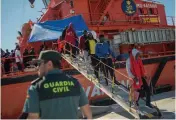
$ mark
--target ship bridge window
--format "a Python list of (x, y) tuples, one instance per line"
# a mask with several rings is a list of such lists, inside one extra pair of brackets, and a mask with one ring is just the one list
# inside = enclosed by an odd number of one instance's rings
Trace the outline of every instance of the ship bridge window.
[(151, 8), (148, 9), (148, 14), (151, 15), (153, 14), (153, 9)]
[(143, 12), (141, 8), (138, 8), (138, 11), (139, 15), (142, 15)]

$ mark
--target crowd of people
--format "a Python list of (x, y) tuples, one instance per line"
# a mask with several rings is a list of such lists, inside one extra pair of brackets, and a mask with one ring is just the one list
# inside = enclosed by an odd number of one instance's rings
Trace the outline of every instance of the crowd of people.
[[(103, 72), (106, 81), (106, 85), (110, 84), (109, 83), (108, 76), (108, 72), (110, 73), (110, 77), (115, 80), (115, 84), (119, 84), (116, 80), (116, 79), (113, 67), (117, 57), (111, 48), (110, 41), (102, 34), (99, 35), (99, 40), (96, 39), (92, 33), (85, 30), (83, 31), (81, 36), (79, 38), (77, 35), (71, 22), (63, 31), (57, 42), (57, 48), (51, 48), (53, 49), (58, 51), (58, 52), (70, 55), (74, 58), (75, 58), (79, 55), (81, 55), (86, 63), (90, 63), (94, 69), (95, 77), (97, 77), (100, 82), (99, 69)], [(9, 52), (8, 48), (5, 53), (1, 48), (1, 60), (1, 65), (2, 73), (8, 74), (11, 71), (23, 71), (25, 67), (29, 66), (29, 61), (30, 61), (35, 58), (37, 53), (35, 52), (34, 48), (29, 49), (31, 50), (25, 49), (24, 51), (22, 55), (21, 56), (20, 49), (20, 48), (18, 44), (16, 44), (16, 48), (10, 52)], [(140, 89), (143, 84), (144, 89), (146, 92), (147, 96), (147, 100), (146, 105), (150, 107), (151, 107), (150, 100), (150, 91), (148, 86), (146, 82), (146, 77), (144, 74), (144, 68), (142, 62), (139, 57), (139, 53), (140, 53), (137, 49), (133, 48), (134, 49), (131, 49), (129, 53), (129, 57), (126, 63), (126, 67), (128, 75), (128, 76), (134, 80), (133, 86), (136, 90)], [(39, 51), (40, 52), (48, 49), (46, 45), (42, 44)], [(138, 101), (136, 98), (136, 102), (138, 105), (137, 101)]]
[(113, 68), (112, 70), (113, 64), (113, 63), (116, 59), (116, 57), (110, 46), (109, 40), (106, 38), (105, 37), (103, 34), (99, 35), (99, 41), (96, 39), (94, 37), (92, 33), (85, 30), (83, 32), (81, 36), (79, 37), (77, 36), (72, 24), (69, 25), (69, 26), (65, 28), (62, 34), (62, 35), (58, 41), (58, 51), (62, 53), (69, 54), (74, 58), (79, 55), (83, 56), (85, 63), (89, 63), (90, 62), (94, 69), (95, 76), (98, 78), (99, 78), (99, 74), (98, 73), (99, 69), (103, 72), (106, 80), (106, 84), (108, 85), (108, 71), (110, 74), (112, 76), (110, 77), (115, 79), (115, 76)]
[[(69, 27), (66, 27), (63, 33), (58, 42), (58, 51), (66, 54), (70, 54), (75, 58), (78, 54), (82, 54), (84, 59), (85, 63), (87, 63), (90, 56), (92, 66), (94, 67), (94, 72), (96, 77), (100, 80), (98, 71), (101, 70), (105, 76), (106, 84), (107, 85), (109, 84), (108, 79), (108, 72), (110, 73), (110, 77), (115, 80), (114, 82), (119, 85), (119, 82), (117, 82), (114, 71), (113, 67), (114, 62), (118, 59), (118, 57), (112, 50), (110, 43), (110, 41), (102, 34), (99, 35), (99, 41), (94, 38), (91, 32), (86, 32), (88, 31), (84, 30), (82, 36), (79, 38), (77, 37), (75, 32), (71, 24), (70, 23)], [(132, 85), (131, 87), (132, 91), (139, 94), (134, 96), (133, 100), (137, 103), (134, 104), (138, 105), (139, 98), (142, 97), (142, 93), (145, 92), (146, 94), (146, 106), (150, 108), (152, 108), (150, 96), (150, 90), (149, 86), (146, 81), (147, 77), (145, 76), (144, 67), (140, 58), (140, 52), (134, 47), (129, 50), (129, 56), (127, 60), (126, 65), (127, 72), (129, 77), (133, 79)], [(63, 42), (65, 39), (65, 43)], [(65, 46), (65, 50), (64, 52), (64, 48)]]
[(30, 60), (31, 62), (33, 58), (34, 60), (40, 52), (48, 49), (48, 48), (45, 44), (44, 42), (40, 47), (39, 52), (36, 52), (34, 48), (32, 46), (30, 49), (26, 49), (25, 47), (23, 54), (22, 52), (21, 54), (20, 47), (17, 42), (16, 44), (15, 42), (15, 49), (11, 50), (11, 51), (10, 53), (8, 49), (7, 48), (5, 52), (1, 47), (1, 72), (2, 73), (1, 75), (17, 72), (20, 71), (18, 72), (23, 72), (25, 68), (29, 67), (30, 65)]
[(10, 53), (8, 49), (6, 49), (5, 53), (1, 48), (1, 65), (2, 75), (4, 74), (8, 74), (13, 72), (17, 72), (18, 71), (23, 72), (25, 67), (26, 67), (30, 64), (27, 63), (32, 60), (34, 57), (35, 59), (36, 54), (34, 50), (34, 48), (29, 49), (31, 50), (25, 49), (23, 53), (24, 54), (21, 54), (20, 47), (16, 42), (15, 46), (16, 45), (15, 49), (13, 51), (12, 49)]

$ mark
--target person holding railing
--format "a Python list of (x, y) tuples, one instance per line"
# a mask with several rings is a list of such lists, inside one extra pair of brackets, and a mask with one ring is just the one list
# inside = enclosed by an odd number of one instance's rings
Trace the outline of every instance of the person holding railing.
[(108, 43), (106, 39), (105, 41), (104, 35), (100, 34), (102, 35), (99, 35), (100, 43), (98, 43), (96, 44), (95, 53), (99, 60), (101, 61), (100, 65), (99, 65), (98, 64), (96, 68), (95, 66), (96, 71), (100, 70), (99, 69), (99, 66), (100, 66), (100, 68), (103, 72), (105, 77), (106, 83), (108, 86), (108, 70), (110, 73), (112, 79), (114, 77), (115, 82), (118, 84), (115, 78), (115, 74), (113, 68), (112, 70), (113, 66), (113, 62), (115, 59), (116, 58), (114, 52), (110, 49), (110, 45)]
[[(140, 52), (136, 49), (134, 47), (130, 53), (130, 57), (127, 59), (126, 64), (126, 69), (129, 77), (133, 79), (133, 83), (131, 89), (132, 89), (132, 93), (135, 93), (136, 94), (133, 98), (136, 103), (134, 103), (138, 106), (139, 105), (138, 102), (141, 95), (141, 88), (143, 87), (146, 94), (146, 106), (150, 108), (152, 108), (150, 94), (150, 89), (146, 81), (147, 76), (146, 78), (144, 68), (142, 61), (140, 57)], [(137, 94), (136, 93), (135, 91), (136, 91), (140, 92), (140, 93), (137, 98)]]
[(20, 48), (21, 47), (17, 46), (15, 52), (15, 59), (18, 69), (18, 70), (23, 72), (23, 66), (22, 68), (23, 60), (20, 52)]
[[(83, 33), (84, 34), (80, 37), (79, 42), (79, 48), (81, 53), (79, 54), (82, 54), (85, 62), (87, 62), (88, 58), (88, 50), (87, 52), (85, 44), (88, 39), (88, 35), (86, 30), (84, 30)], [(87, 46), (87, 48), (88, 48), (88, 47)]]
[(87, 51), (90, 56), (91, 60), (91, 63), (94, 68), (94, 72), (96, 77), (98, 78), (98, 71), (96, 71), (95, 67), (98, 63), (98, 59), (96, 55), (95, 54), (95, 49), (97, 41), (96, 38), (95, 40), (92, 34), (93, 33), (88, 33), (88, 38), (86, 39), (88, 39), (85, 43), (85, 47)]
[(11, 61), (11, 71), (12, 73), (16, 71), (17, 71), (17, 69), (15, 61), (15, 51), (13, 50), (11, 50), (11, 55), (10, 53)]
[(29, 57), (29, 53), (27, 49), (25, 49), (23, 55), (23, 59), (24, 67), (26, 68), (28, 65)]

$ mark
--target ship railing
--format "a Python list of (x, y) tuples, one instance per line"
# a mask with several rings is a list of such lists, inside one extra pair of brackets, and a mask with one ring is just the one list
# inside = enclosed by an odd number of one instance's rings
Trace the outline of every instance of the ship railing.
[[(133, 82), (132, 78), (128, 77), (124, 71), (120, 69), (115, 69), (115, 64), (114, 62), (113, 67), (110, 66), (105, 63), (99, 59), (93, 56), (91, 56), (92, 58), (93, 59), (97, 61), (92, 67), (91, 62), (85, 61), (81, 58), (81, 56), (74, 55), (70, 50), (65, 49), (69, 54), (62, 53), (62, 57), (76, 69), (85, 77), (99, 88), (105, 93), (112, 99), (127, 111), (133, 116), (138, 119), (140, 119), (142, 115), (143, 116), (147, 116), (148, 118), (155, 117), (150, 113), (146, 112), (146, 109), (142, 109), (136, 105), (136, 104), (134, 100), (136, 99), (136, 92), (135, 92), (133, 87), (132, 86)], [(76, 46), (68, 42), (65, 42), (70, 45), (70, 47), (74, 48), (81, 52), (81, 50)], [(146, 80), (149, 85), (151, 81), (151, 77), (149, 75), (146, 79)], [(159, 117), (160, 112), (157, 106), (153, 106), (156, 111), (155, 112), (157, 111)], [(113, 73), (112, 77), (110, 77), (108, 71), (107, 71), (104, 69), (109, 69), (109, 72)], [(105, 85), (105, 82), (102, 81), (106, 79), (107, 82), (108, 80), (108, 85)], [(106, 72), (105, 71), (103, 76), (100, 71), (104, 71), (103, 70), (103, 68)], [(100, 70), (94, 69), (99, 65)], [(97, 72), (98, 74), (98, 78), (94, 73)], [(145, 101), (143, 98), (143, 103), (145, 106)], [(152, 112), (153, 112), (153, 110), (149, 111)], [(133, 107), (131, 106), (134, 105)], [(150, 114), (151, 116), (148, 115)]]
[[(23, 64), (22, 62), (23, 70), (24, 71), (18, 71), (17, 66), (15, 60), (18, 57), (11, 57), (5, 58), (7, 57), (2, 57), (1, 60), (1, 76), (5, 77), (6, 76), (10, 76), (22, 74), (27, 73), (35, 72), (37, 70), (36, 66), (33, 66), (35, 65), (29, 63), (28, 66), (29, 67), (24, 67), (24, 63)], [(141, 57), (145, 59), (155, 58), (165, 55), (163, 56), (167, 56), (174, 55), (175, 53), (175, 51), (167, 51), (163, 52), (148, 52), (146, 55), (146, 53), (141, 55)], [(6, 61), (9, 60), (10, 62), (10, 71), (7, 73), (5, 72), (4, 67), (5, 61)], [(63, 63), (61, 67), (63, 69), (71, 69), (72, 67), (64, 60), (62, 60), (62, 64)], [(26, 56), (22, 56), (21, 59), (23, 59), (23, 63), (24, 61), (24, 58), (34, 57), (36, 58), (40, 55), (28, 55)], [(116, 63), (119, 63), (124, 62), (126, 61), (116, 61)], [(55, 45), (58, 43), (54, 43)]]
[[(40, 55), (25, 55), (27, 56), (22, 56), (19, 58), (23, 61), (21, 63), (22, 69), (23, 70), (19, 71), (17, 66), (16, 61), (15, 59), (18, 58), (20, 57), (1, 57), (1, 77), (5, 77), (19, 75), (23, 75), (29, 73), (33, 73), (37, 71), (37, 64), (33, 65), (31, 61), (39, 56)], [(62, 59), (62, 62), (61, 69), (67, 70), (68, 69), (72, 69), (72, 68), (66, 61)], [(10, 69), (9, 72), (5, 72), (5, 64), (9, 64)], [(26, 62), (23, 60), (26, 58), (29, 60), (26, 60)], [(25, 65), (25, 64), (27, 64), (26, 68)], [(33, 58), (30, 58), (31, 57)]]
[(141, 55), (143, 59), (144, 58), (148, 59), (151, 58), (149, 59), (159, 57), (161, 56), (174, 55), (175, 53), (175, 51), (167, 51), (163, 52), (148, 52), (148, 54), (143, 54)]
[(161, 2), (152, 0), (142, 0), (145, 1), (154, 3), (161, 4)]
[[(86, 78), (99, 88), (110, 97), (114, 100), (120, 105), (128, 111), (130, 110), (130, 108), (126, 103), (126, 102), (122, 96), (119, 96), (113, 95), (118, 92), (120, 91), (118, 90), (117, 92), (117, 85), (116, 87), (115, 83), (123, 86), (123, 87), (122, 87), (118, 87), (121, 90), (121, 94), (123, 94), (128, 101), (129, 93), (128, 87), (124, 87), (126, 85), (119, 84), (119, 78), (123, 79), (123, 82), (127, 83), (129, 87), (133, 82), (133, 80), (126, 75), (121, 72), (120, 71), (115, 69), (115, 65), (114, 67), (111, 67), (106, 64), (100, 60), (95, 57), (92, 56), (95, 61), (96, 59), (96, 65), (92, 66), (88, 60), (85, 62), (83, 57), (72, 54), (72, 51), (65, 49), (65, 51), (68, 54), (62, 53), (62, 57), (76, 69)], [(113, 78), (110, 78), (106, 76), (101, 74), (101, 71), (105, 70), (107, 68), (113, 70)], [(130, 112), (135, 118), (139, 118), (138, 113), (137, 115), (137, 110), (131, 109), (131, 112)], [(80, 53), (81, 51), (77, 46), (73, 45), (68, 42), (66, 42), (71, 47), (75, 47), (73, 48), (77, 49)], [(94, 72), (97, 72), (99, 77), (100, 78), (96, 78)], [(108, 86), (105, 86), (105, 78), (107, 82), (108, 80)], [(100, 69), (95, 69), (98, 65)], [(118, 76), (118, 81), (117, 81), (115, 76)], [(130, 80), (129, 84), (126, 82)], [(106, 71), (107, 73), (105, 74), (108, 74), (108, 71)], [(119, 75), (116, 75), (117, 74)], [(117, 98), (118, 97), (118, 100)]]
[[(21, 75), (25, 73), (30, 73), (36, 71), (36, 67), (34, 65), (30, 65), (30, 63), (28, 67), (25, 67), (24, 63), (24, 59), (28, 58), (27, 59), (35, 58), (39, 55), (27, 55), (25, 56), (21, 56), (20, 59), (22, 60), (21, 65), (22, 69), (23, 70), (19, 71), (17, 66), (16, 61), (15, 59), (20, 57), (9, 57), (11, 56), (7, 57), (2, 57), (1, 60), (1, 76), (4, 77), (17, 75)], [(5, 72), (5, 65), (7, 65), (7, 63), (9, 67), (10, 67), (8, 72)]]

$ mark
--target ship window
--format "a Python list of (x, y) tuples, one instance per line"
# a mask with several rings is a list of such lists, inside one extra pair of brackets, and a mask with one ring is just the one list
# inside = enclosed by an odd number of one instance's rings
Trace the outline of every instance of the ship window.
[(149, 11), (148, 14), (151, 15), (153, 14), (153, 12), (152, 8), (149, 8), (148, 11)]
[(70, 3), (71, 8), (74, 8), (73, 1), (74, 0), (71, 0)]
[(140, 16), (143, 12), (141, 8), (139, 8), (138, 11), (138, 12)]

